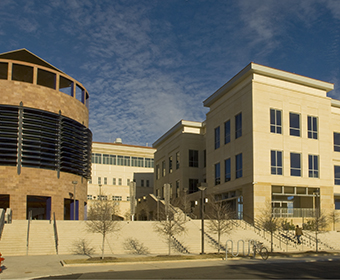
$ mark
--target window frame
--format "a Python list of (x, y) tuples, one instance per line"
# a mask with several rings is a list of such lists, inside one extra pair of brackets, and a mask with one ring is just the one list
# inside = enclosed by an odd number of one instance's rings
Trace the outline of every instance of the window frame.
[(224, 161), (225, 165), (225, 182), (227, 182), (231, 181), (231, 158), (229, 158)]
[[(295, 153), (291, 152), (290, 155), (290, 176), (298, 177), (302, 177), (302, 166), (301, 157), (301, 153)], [(293, 156), (299, 156), (299, 162), (298, 166), (294, 166), (293, 161), (294, 160)], [(294, 173), (297, 172), (299, 173)]]
[(309, 139), (318, 139), (318, 117), (312, 116), (307, 116), (307, 135)]
[(271, 133), (282, 134), (282, 110), (271, 108), (270, 109), (270, 131)]
[(193, 150), (189, 149), (189, 167), (193, 167), (198, 168), (199, 166), (199, 151), (197, 150)]
[[(290, 136), (301, 137), (301, 114), (292, 112), (290, 112), (289, 115), (289, 122)], [(298, 118), (298, 126), (294, 126), (292, 125), (296, 125), (295, 122), (296, 120), (293, 119), (294, 116), (297, 116)]]
[(319, 178), (319, 156), (317, 155), (313, 155), (309, 154), (308, 157), (308, 174), (309, 178)]
[(241, 137), (242, 135), (242, 112), (238, 113), (240, 114), (235, 115), (235, 139), (237, 139)]
[(220, 162), (219, 162), (214, 165), (215, 169), (215, 186), (218, 185), (222, 184), (221, 183), (221, 175)]
[(226, 144), (230, 143), (231, 139), (231, 131), (230, 120), (227, 120), (224, 124), (224, 144)]
[(235, 156), (235, 178), (237, 179), (243, 177), (243, 158), (242, 153), (240, 153)]
[(279, 150), (271, 150), (271, 175), (283, 175), (283, 155), (282, 157), (283, 152)]
[(215, 146), (215, 150), (216, 149), (220, 148), (220, 126), (219, 126), (214, 129), (215, 143), (214, 142)]
[(340, 152), (340, 133), (336, 132), (333, 132), (333, 143), (334, 151), (336, 152)]

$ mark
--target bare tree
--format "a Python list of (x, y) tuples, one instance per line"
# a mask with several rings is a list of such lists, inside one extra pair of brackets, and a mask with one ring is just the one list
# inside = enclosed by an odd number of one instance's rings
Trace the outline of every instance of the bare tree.
[(164, 211), (162, 213), (160, 221), (155, 222), (154, 226), (154, 230), (158, 233), (165, 237), (166, 240), (168, 244), (168, 253), (170, 256), (171, 252), (171, 246), (172, 240), (175, 236), (180, 235), (186, 231), (185, 225), (186, 221), (186, 219), (185, 215), (181, 212), (176, 213), (172, 207), (169, 208), (171, 209), (167, 215)]
[(232, 220), (234, 213), (229, 206), (225, 203), (219, 202), (220, 201), (215, 201), (215, 197), (209, 197), (209, 201), (206, 214), (209, 219), (208, 227), (208, 231), (213, 232), (211, 233), (217, 234), (218, 240), (217, 239), (218, 245), (218, 253), (220, 253), (221, 244), (220, 246), (220, 244), (221, 236), (231, 231), (232, 229)]
[(272, 206), (270, 202), (268, 201), (266, 201), (263, 208), (260, 210), (261, 214), (260, 218), (259, 219), (260, 226), (264, 229), (270, 232), (271, 238), (271, 252), (273, 252), (273, 236), (275, 232), (279, 227), (281, 222), (280, 219), (281, 218), (276, 217), (272, 211)]
[(73, 252), (78, 255), (85, 255), (90, 256), (95, 253), (95, 249), (89, 244), (91, 243), (84, 239), (80, 239), (78, 240), (73, 242), (72, 247), (73, 245)]
[(88, 213), (88, 220), (86, 221), (87, 231), (95, 233), (100, 233), (102, 236), (102, 259), (104, 259), (104, 254), (105, 238), (107, 234), (114, 232), (119, 230), (118, 217), (117, 218), (118, 211), (117, 206), (114, 202), (106, 200), (101, 200), (99, 201), (95, 201), (91, 206)]
[(326, 230), (326, 229), (329, 224), (329, 220), (327, 216), (324, 212), (319, 209), (316, 209), (314, 217), (309, 221), (308, 222), (308, 223), (303, 227), (309, 230), (314, 231), (315, 235), (316, 243), (316, 252), (318, 252), (318, 234)]
[(334, 210), (331, 212), (330, 213), (328, 217), (333, 226), (333, 231), (335, 231), (335, 227), (336, 223), (338, 223), (340, 221), (340, 217), (337, 211), (335, 210)]
[(144, 246), (144, 244), (139, 242), (137, 239), (133, 238), (129, 238), (125, 240), (124, 245), (124, 249), (132, 253), (133, 254), (144, 255), (149, 254), (149, 252), (148, 248)]

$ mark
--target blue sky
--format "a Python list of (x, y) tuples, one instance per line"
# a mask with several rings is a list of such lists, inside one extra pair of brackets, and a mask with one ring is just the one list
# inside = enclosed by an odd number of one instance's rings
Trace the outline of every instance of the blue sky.
[(340, 99), (340, 0), (286, 0), (282, 1), (270, 0), (117, 0), (0, 0), (0, 52), (26, 48), (82, 83), (90, 93), (90, 125), (94, 141), (109, 142), (119, 137), (127, 144), (151, 146), (158, 138), (180, 120), (203, 121), (208, 110), (201, 103), (250, 62), (257, 63), (321, 80), (334, 83), (336, 89), (329, 93), (331, 97)]

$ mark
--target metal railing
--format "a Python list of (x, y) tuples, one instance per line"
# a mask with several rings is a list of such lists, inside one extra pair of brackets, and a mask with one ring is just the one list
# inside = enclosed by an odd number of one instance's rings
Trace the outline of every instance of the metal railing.
[(5, 211), (4, 209), (0, 209), (0, 239), (1, 239), (2, 234), (5, 222)]
[(29, 211), (28, 220), (27, 234), (26, 247), (26, 255), (28, 255), (29, 247), (29, 241), (30, 227), (30, 223), (32, 219), (32, 211)]
[(55, 245), (56, 253), (58, 256), (58, 237), (57, 226), (56, 222), (55, 213), (53, 213), (53, 225), (54, 233)]
[(306, 217), (315, 217), (316, 209), (310, 208), (272, 208), (272, 211), (273, 217), (286, 217), (284, 218), (291, 217), (299, 217), (297, 218)]

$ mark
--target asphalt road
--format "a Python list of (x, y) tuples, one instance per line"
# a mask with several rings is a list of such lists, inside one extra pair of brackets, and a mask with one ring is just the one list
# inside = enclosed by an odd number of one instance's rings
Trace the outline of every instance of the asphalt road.
[(181, 268), (144, 270), (122, 271), (112, 271), (89, 273), (81, 273), (50, 277), (43, 279), (271, 279), (308, 279), (312, 278), (323, 279), (340, 279), (340, 260), (329, 261), (328, 259), (315, 261), (305, 262), (300, 261), (288, 262), (273, 262), (265, 261), (254, 263), (230, 264), (215, 266)]

